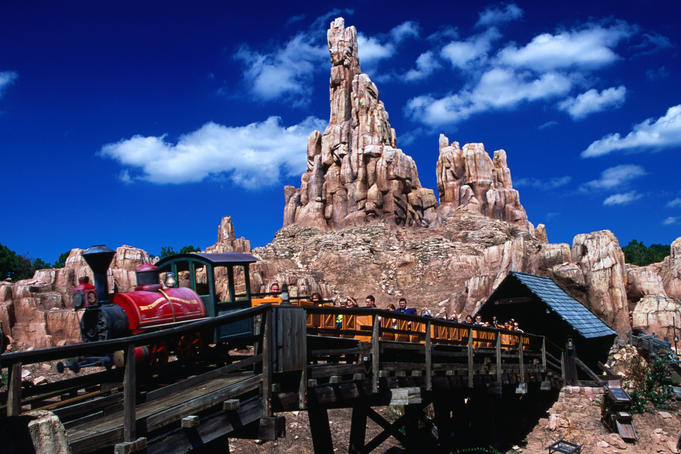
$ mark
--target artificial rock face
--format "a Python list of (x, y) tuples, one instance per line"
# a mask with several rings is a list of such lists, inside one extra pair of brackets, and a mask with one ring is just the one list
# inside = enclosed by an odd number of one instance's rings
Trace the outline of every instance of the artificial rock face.
[(440, 200), (439, 212), (444, 218), (454, 213), (460, 205), (471, 212), (482, 214), (491, 218), (502, 220), (531, 229), (525, 210), (520, 203), (518, 191), (513, 188), (505, 150), (495, 150), (493, 160), (485, 150), (482, 143), (469, 143), (460, 148), (458, 142), (449, 143), (449, 139), (441, 133), (439, 140), (439, 158), (437, 164), (437, 181)]
[(378, 89), (366, 74), (362, 73), (358, 56), (356, 27), (345, 28), (343, 18), (337, 18), (331, 24), (327, 34), (331, 63), (330, 92), (330, 121), (324, 133), (314, 131), (309, 137), (307, 147), (307, 170), (301, 178), (301, 187), (297, 189), (290, 186), (285, 187), (284, 227), (293, 224), (328, 229), (359, 225), (378, 219), (391, 221), (398, 225), (427, 225), (435, 220), (437, 202), (432, 190), (421, 187), (416, 166), (412, 158), (396, 147), (396, 136), (388, 121), (388, 114), (378, 96)]

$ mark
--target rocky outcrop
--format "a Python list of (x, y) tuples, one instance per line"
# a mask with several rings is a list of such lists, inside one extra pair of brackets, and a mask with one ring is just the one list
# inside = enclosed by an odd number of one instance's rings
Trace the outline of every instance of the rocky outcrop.
[(397, 147), (395, 132), (390, 126), (384, 105), (379, 99), (378, 89), (368, 76), (361, 72), (357, 46), (357, 35), (355, 27), (345, 27), (343, 18), (338, 18), (332, 22), (327, 34), (331, 62), (330, 93), (330, 121), (323, 134), (316, 131), (309, 136), (307, 147), (307, 170), (301, 178), (300, 189), (287, 186), (285, 192), (284, 226), (295, 224), (325, 229), (361, 225), (377, 218), (399, 225), (427, 225), (435, 220), (437, 202), (432, 190), (421, 187), (416, 166), (412, 158)]
[(211, 253), (217, 253), (236, 252), (247, 253), (251, 251), (250, 241), (242, 237), (240, 238), (236, 238), (231, 216), (226, 216), (222, 218), (218, 231), (217, 243), (206, 248), (206, 252)]
[[(12, 348), (19, 349), (26, 347), (40, 348), (61, 345), (78, 340), (80, 336), (79, 325), (79, 314), (73, 310), (72, 299), (73, 290), (81, 276), (89, 276), (93, 283), (94, 278), (89, 267), (82, 257), (82, 249), (73, 249), (66, 260), (64, 268), (38, 270), (32, 278), (14, 283), (0, 283), (0, 322), (5, 332), (10, 334), (14, 344)], [(143, 263), (151, 263), (148, 254), (143, 250), (124, 245), (118, 248), (109, 269), (109, 288), (111, 292), (115, 288), (120, 292), (133, 290), (137, 282), (134, 270)]]
[(670, 248), (670, 256), (664, 259), (660, 266), (660, 273), (667, 296), (681, 300), (681, 237), (680, 237), (673, 241)]
[(571, 250), (572, 260), (581, 270), (584, 276), (587, 298), (590, 304), (590, 309), (614, 329), (620, 333), (626, 333), (630, 328), (626, 288), (626, 281), (627, 277), (625, 268), (624, 255), (614, 234), (607, 230), (585, 234), (575, 236)]
[(679, 317), (681, 313), (681, 301), (677, 300), (661, 295), (646, 295), (637, 303), (633, 311), (632, 318), (632, 328), (640, 330), (651, 334), (653, 333), (660, 338), (667, 337), (669, 340), (674, 338), (673, 326), (675, 318), (677, 330), (679, 327)]
[(437, 163), (437, 180), (440, 202), (439, 213), (445, 217), (454, 214), (459, 207), (475, 213), (479, 213), (492, 218), (506, 221), (530, 229), (526, 212), (520, 203), (518, 191), (513, 188), (505, 150), (495, 150), (493, 159), (487, 154), (482, 143), (469, 143), (460, 148), (458, 142), (449, 143), (449, 139), (441, 133), (439, 140), (439, 157)]

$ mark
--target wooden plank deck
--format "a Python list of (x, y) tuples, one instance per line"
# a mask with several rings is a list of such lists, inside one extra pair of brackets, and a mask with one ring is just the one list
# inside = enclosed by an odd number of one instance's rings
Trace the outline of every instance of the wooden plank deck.
[[(175, 422), (179, 423), (182, 417), (195, 414), (214, 406), (221, 405), (224, 400), (258, 389), (263, 378), (250, 372), (244, 372), (212, 379), (189, 389), (163, 396), (157, 399), (137, 405), (136, 414), (137, 425), (150, 432)], [(66, 433), (73, 453), (84, 452), (122, 441), (123, 437), (123, 414), (122, 410), (95, 419), (91, 419), (79, 425), (71, 427)]]

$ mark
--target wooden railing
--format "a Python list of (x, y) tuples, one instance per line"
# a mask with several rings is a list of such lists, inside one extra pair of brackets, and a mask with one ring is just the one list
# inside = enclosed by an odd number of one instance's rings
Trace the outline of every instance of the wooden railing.
[[(263, 416), (272, 415), (271, 404), (272, 373), (271, 368), (271, 324), (272, 306), (262, 305), (210, 318), (207, 318), (164, 330), (115, 339), (28, 351), (7, 353), (0, 355), (0, 368), (9, 370), (8, 389), (6, 393), (6, 416), (15, 416), (21, 413), (21, 395), (22, 391), (21, 376), (22, 365), (85, 356), (107, 355), (120, 350), (125, 351), (125, 368), (123, 380), (123, 392), (124, 438), (127, 443), (135, 440), (137, 380), (135, 362), (135, 347), (153, 344), (246, 319), (260, 317), (259, 341), (260, 352), (237, 363), (230, 364), (229, 368), (234, 370), (254, 366), (260, 369), (262, 374), (262, 386)], [(112, 370), (110, 376), (116, 376)], [(104, 372), (97, 375), (102, 378)]]

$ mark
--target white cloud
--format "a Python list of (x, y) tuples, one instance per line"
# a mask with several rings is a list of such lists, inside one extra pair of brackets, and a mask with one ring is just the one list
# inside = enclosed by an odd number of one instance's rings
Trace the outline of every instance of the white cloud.
[(0, 72), (0, 97), (2, 96), (4, 89), (16, 80), (18, 76), (17, 72), (9, 71)]
[(440, 64), (435, 57), (432, 51), (428, 51), (419, 55), (416, 61), (416, 68), (411, 69), (404, 75), (404, 79), (408, 81), (415, 81), (424, 79), (431, 75), (434, 71), (440, 67)]
[(551, 98), (565, 94), (570, 90), (572, 83), (566, 76), (556, 73), (545, 73), (539, 77), (535, 77), (528, 73), (520, 73), (498, 68), (494, 68), (484, 73), (475, 87), (471, 90), (464, 89), (458, 93), (439, 98), (429, 95), (418, 96), (409, 100), (405, 109), (406, 113), (414, 119), (431, 126), (435, 126), (462, 121), (474, 114), (489, 110), (510, 108), (522, 102), (532, 101)]
[(485, 61), (490, 50), (493, 42), (501, 36), (495, 28), (491, 28), (484, 33), (473, 36), (464, 41), (453, 41), (443, 47), (440, 52), (441, 57), (449, 61), (453, 67), (464, 69), (468, 67), (473, 63), (479, 64), (480, 61)]
[(476, 24), (476, 26), (488, 26), (512, 21), (521, 18), (523, 15), (524, 11), (515, 4), (511, 3), (502, 8), (496, 7), (489, 7), (479, 14), (479, 19)]
[(236, 127), (223, 126), (212, 122), (207, 123), (197, 130), (181, 136), (175, 144), (167, 141), (166, 136), (154, 137), (135, 136), (102, 146), (99, 155), (117, 160), (125, 168), (120, 179), (125, 182), (141, 180), (157, 184), (177, 184), (198, 182), (207, 178), (225, 175), (236, 184), (248, 188), (278, 184), (282, 171), (287, 176), (299, 175), (306, 168), (306, 156), (305, 149), (308, 136), (314, 129), (322, 129), (326, 122), (317, 118), (309, 117), (297, 125), (283, 126), (279, 117), (270, 117), (264, 121)]
[(559, 109), (566, 111), (572, 118), (577, 120), (584, 118), (592, 113), (599, 112), (611, 108), (618, 108), (622, 106), (625, 100), (626, 94), (626, 89), (624, 86), (612, 87), (603, 90), (599, 93), (597, 89), (591, 89), (575, 97), (569, 98), (558, 104)]
[(395, 27), (390, 31), (390, 35), (393, 40), (398, 43), (402, 42), (405, 39), (410, 37), (413, 38), (419, 38), (419, 26), (417, 22), (411, 21), (406, 21), (401, 24)]
[(599, 156), (620, 150), (632, 150), (649, 149), (654, 151), (666, 148), (681, 146), (681, 104), (668, 108), (665, 115), (655, 120), (649, 118), (634, 126), (632, 131), (623, 137), (618, 133), (609, 134), (594, 142), (585, 150), (581, 154), (582, 158)]
[(678, 217), (674, 217), (670, 216), (671, 217), (667, 217), (663, 222), (663, 225), (672, 225), (677, 223), (679, 219)]
[(547, 180), (543, 180), (535, 178), (522, 178), (514, 181), (514, 187), (529, 187), (542, 190), (550, 190), (558, 188), (566, 185), (572, 180), (572, 176), (564, 176), (562, 177), (557, 177), (551, 178)]
[(547, 71), (559, 69), (576, 68), (589, 69), (602, 67), (611, 63), (620, 58), (613, 50), (620, 41), (630, 36), (635, 31), (627, 23), (619, 23), (607, 28), (596, 24), (589, 24), (584, 28), (579, 30), (565, 31), (555, 34), (546, 33), (535, 36), (527, 45), (520, 47), (509, 45), (498, 53), (499, 62), (514, 67), (530, 68), (539, 71)]
[(642, 195), (634, 191), (629, 191), (631, 192), (614, 194), (608, 197), (603, 201), (603, 205), (608, 206), (620, 205), (624, 205), (632, 202), (641, 198), (642, 198)]
[(396, 46), (409, 37), (418, 37), (418, 24), (411, 21), (407, 21), (393, 28), (387, 35), (367, 36), (361, 33), (357, 33), (358, 47), (358, 55), (360, 60), (360, 64), (370, 66), (376, 63), (380, 60), (392, 57), (396, 51)]
[(558, 125), (560, 123), (554, 120), (550, 120), (538, 126), (538, 129), (541, 130), (547, 129)]
[(668, 207), (674, 208), (675, 207), (681, 207), (681, 197), (677, 198), (676, 198), (668, 202), (666, 205)]
[(247, 46), (243, 46), (235, 53), (234, 57), (246, 66), (244, 77), (249, 84), (253, 94), (264, 100), (272, 100), (287, 96), (295, 96), (297, 102), (303, 103), (307, 102), (313, 74), (315, 70), (322, 70), (323, 64), (328, 58), (328, 51), (326, 47), (315, 42), (315, 38), (307, 33), (299, 33), (281, 47), (269, 53), (263, 53), (252, 50)]
[(603, 171), (599, 179), (590, 181), (586, 183), (582, 186), (582, 190), (610, 190), (624, 185), (636, 178), (646, 175), (646, 171), (641, 166), (628, 164), (618, 165), (607, 169)]

